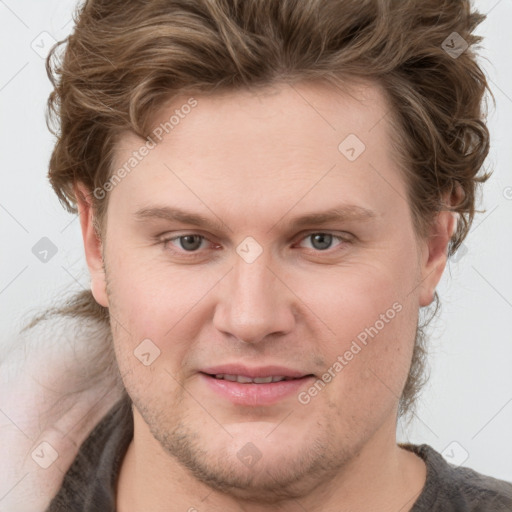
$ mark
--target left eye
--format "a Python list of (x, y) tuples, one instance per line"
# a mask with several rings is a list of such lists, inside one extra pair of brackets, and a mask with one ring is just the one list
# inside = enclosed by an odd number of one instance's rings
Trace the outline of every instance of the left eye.
[(312, 243), (314, 249), (321, 251), (323, 251), (330, 248), (332, 243), (335, 238), (341, 241), (345, 241), (342, 237), (338, 236), (328, 233), (319, 232), (317, 233), (312, 233), (305, 236), (303, 240), (311, 239)]
[(188, 235), (183, 235), (167, 239), (166, 242), (173, 242), (179, 239), (179, 243), (181, 248), (188, 252), (194, 251), (200, 247), (202, 242), (205, 240), (205, 236), (194, 234), (186, 234)]

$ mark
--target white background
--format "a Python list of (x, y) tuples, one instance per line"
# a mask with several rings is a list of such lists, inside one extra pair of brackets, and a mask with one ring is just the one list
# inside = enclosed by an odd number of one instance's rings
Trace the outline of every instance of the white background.
[[(506, 194), (507, 187), (512, 187), (512, 2), (508, 0), (479, 0), (474, 5), (489, 16), (476, 32), (484, 36), (482, 62), (497, 102), (496, 111), (490, 103), (489, 124), (492, 136), (492, 149), (486, 165), (494, 170), (494, 175), (485, 186), (479, 208), (487, 211), (477, 215), (471, 232), (458, 258), (449, 264), (438, 290), (442, 304), (442, 311), (432, 330), (430, 342), (431, 379), (422, 396), (417, 415), (405, 432), (400, 428), (400, 440), (430, 444), (456, 463), (460, 462), (485, 474), (512, 481), (512, 189)], [(14, 340), (21, 321), (56, 297), (89, 284), (77, 218), (63, 211), (45, 176), (53, 140), (46, 126), (44, 115), (46, 100), (51, 89), (40, 54), (45, 54), (49, 41), (43, 31), (60, 41), (72, 28), (71, 13), (76, 1), (66, 0), (0, 0), (1, 67), (0, 72), (1, 151), (0, 226), (2, 243), (0, 276), (1, 350)], [(30, 250), (41, 237), (48, 237), (59, 248), (57, 253), (48, 263), (41, 263)]]

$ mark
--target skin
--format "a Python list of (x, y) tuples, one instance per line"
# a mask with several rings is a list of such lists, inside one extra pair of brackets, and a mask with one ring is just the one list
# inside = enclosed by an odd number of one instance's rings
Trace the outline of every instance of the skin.
[[(92, 207), (84, 196), (79, 201), (84, 244), (95, 299), (110, 310), (116, 354), (123, 381), (134, 404), (134, 438), (123, 461), (117, 488), (118, 510), (309, 511), (409, 511), (425, 484), (426, 469), (422, 459), (395, 444), (398, 401), (408, 375), (420, 307), (429, 305), (445, 267), (447, 246), (455, 225), (451, 212), (440, 212), (427, 240), (416, 240), (403, 179), (392, 154), (385, 97), (376, 85), (357, 85), (349, 94), (326, 84), (306, 83), (292, 86), (280, 84), (258, 93), (243, 91), (195, 97), (199, 103), (110, 193), (103, 242), (94, 235)], [(242, 362), (250, 367), (277, 364), (321, 376), (351, 345), (356, 336), (377, 321), (397, 302), (402, 308), (306, 406), (294, 394), (266, 407), (235, 406), (205, 386), (197, 372), (206, 366)], [(306, 213), (320, 212), (343, 203), (356, 204), (376, 212), (371, 220), (339, 220), (290, 230), (286, 221)], [(183, 208), (224, 223), (222, 229), (213, 229), (162, 219), (135, 220), (136, 210), (159, 205)], [(146, 141), (126, 132), (116, 150), (116, 166), (120, 166)], [(366, 150), (352, 163), (337, 148), (350, 132), (365, 142)], [(132, 352), (147, 337), (162, 351), (150, 366), (144, 366)], [(253, 263), (247, 263), (235, 250), (248, 235), (254, 238), (264, 251)], [(195, 239), (195, 259), (178, 240), (165, 244), (157, 240), (160, 235), (179, 236), (188, 234), (205, 235), (202, 244)], [(251, 468), (241, 463), (236, 453), (250, 441), (262, 455)], [(155, 122), (165, 120), (190, 97), (185, 95), (159, 111)], [(327, 248), (315, 241), (314, 232), (335, 234)], [(75, 185), (78, 196), (90, 193), (82, 184)], [(350, 235), (350, 242), (335, 238)]]

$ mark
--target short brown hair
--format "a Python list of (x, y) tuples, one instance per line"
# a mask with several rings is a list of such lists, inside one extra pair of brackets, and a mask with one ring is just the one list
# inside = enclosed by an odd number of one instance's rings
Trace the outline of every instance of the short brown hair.
[[(486, 181), (491, 174), (478, 175), (489, 150), (489, 135), (484, 121), (483, 100), (488, 84), (474, 52), (474, 45), (482, 40), (472, 32), (485, 16), (473, 10), (468, 0), (89, 0), (77, 11), (75, 32), (59, 44), (67, 43), (61, 62), (57, 57), (59, 45), (53, 49), (47, 60), (47, 69), (54, 88), (48, 100), (50, 125), (55, 120), (57, 140), (50, 161), (49, 179), (59, 198), (69, 211), (77, 213), (73, 184), (83, 182), (91, 192), (110, 179), (116, 138), (126, 129), (147, 138), (153, 114), (176, 95), (265, 87), (272, 84), (317, 80), (342, 86), (360, 80), (380, 84), (389, 102), (394, 144), (407, 185), (409, 203), (417, 236), (424, 237), (438, 211), (449, 209), (459, 214), (457, 228), (449, 247), (450, 257), (467, 236), (474, 217), (477, 185)], [(400, 402), (400, 415), (409, 411), (425, 378), (425, 334), (426, 323), (418, 326), (410, 372)], [(109, 322), (108, 310), (96, 304), (89, 290), (71, 298), (63, 314)], [(100, 199), (90, 194), (99, 227), (106, 212), (108, 197)], [(436, 291), (434, 318), (440, 301)], [(442, 200), (447, 195), (453, 197), (451, 205)], [(456, 44), (461, 52), (448, 51)]]

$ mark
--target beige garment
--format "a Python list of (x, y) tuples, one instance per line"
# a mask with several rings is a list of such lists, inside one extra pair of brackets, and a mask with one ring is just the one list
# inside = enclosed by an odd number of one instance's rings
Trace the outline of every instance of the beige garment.
[[(96, 362), (91, 353), (102, 343), (106, 342), (105, 328), (81, 324), (78, 330), (72, 324), (75, 320), (56, 321), (48, 321), (18, 336), (9, 351), (1, 354), (0, 365), (0, 512), (39, 512), (45, 509), (60, 487), (64, 475), (74, 459), (82, 442), (121, 395), (121, 388), (112, 375), (106, 375), (101, 380), (94, 382), (89, 379), (91, 362)], [(74, 394), (68, 394), (84, 384), (87, 389)]]

